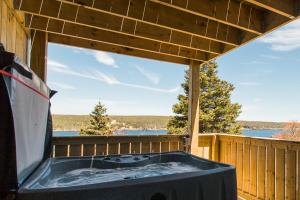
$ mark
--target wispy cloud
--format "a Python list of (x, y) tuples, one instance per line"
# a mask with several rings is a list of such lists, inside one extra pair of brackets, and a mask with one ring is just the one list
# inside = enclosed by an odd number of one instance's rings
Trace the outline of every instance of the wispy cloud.
[(178, 86), (174, 88), (170, 89), (166, 89), (154, 87), (144, 86), (146, 85), (133, 84), (119, 81), (117, 78), (112, 75), (106, 74), (98, 70), (84, 71), (75, 71), (70, 69), (70, 67), (64, 64), (52, 60), (48, 60), (48, 64), (49, 70), (50, 70), (65, 74), (84, 78), (100, 81), (110, 85), (120, 85), (122, 86), (134, 88), (141, 89), (158, 92), (167, 93), (177, 93), (180, 89), (180, 87)]
[(118, 83), (118, 81), (115, 77), (111, 75), (105, 74), (98, 70), (88, 71), (75, 71), (68, 66), (64, 64), (57, 62), (58, 61), (49, 60), (48, 63), (49, 70), (50, 70), (62, 73), (69, 75), (77, 76), (79, 77), (86, 78), (90, 79), (97, 80), (104, 82), (108, 84), (114, 84)]
[(257, 82), (239, 82), (238, 84), (242, 86), (260, 86), (261, 84)]
[(152, 83), (157, 85), (160, 81), (160, 77), (156, 74), (147, 70), (144, 68), (138, 65), (134, 65), (137, 70), (150, 81), (152, 82)]
[(247, 112), (249, 112), (257, 110), (257, 107), (254, 105), (242, 105), (242, 113)]
[(116, 63), (115, 59), (107, 53), (102, 51), (94, 51), (94, 56), (97, 61), (98, 62), (114, 68), (119, 68), (119, 67)]
[(271, 49), (275, 51), (291, 51), (300, 48), (300, 20), (297, 20), (282, 28), (259, 39), (260, 42), (266, 43), (271, 45)]
[(279, 56), (269, 55), (267, 54), (264, 54), (260, 55), (260, 56), (267, 59), (275, 60), (279, 60), (281, 58)]
[[(85, 54), (94, 57), (98, 63), (102, 64), (115, 68), (119, 68), (116, 61), (109, 53), (102, 51), (98, 51), (84, 48), (76, 47), (69, 47), (72, 49), (73, 53), (78, 54)], [(62, 45), (57, 44), (60, 46)], [(56, 43), (55, 45), (57, 45)]]
[(60, 89), (68, 90), (72, 90), (76, 89), (72, 86), (64, 83), (54, 82), (49, 82), (49, 85), (52, 87), (56, 87)]
[(262, 99), (260, 98), (255, 98), (254, 97), (253, 102), (256, 103), (262, 102)]
[(68, 66), (61, 63), (57, 62), (53, 60), (48, 60), (48, 66), (51, 70), (59, 72), (62, 71), (70, 69), (68, 67)]
[(145, 86), (143, 85), (133, 84), (121, 82), (118, 84), (120, 85), (134, 88), (147, 90), (152, 91), (166, 93), (177, 93), (180, 89), (180, 87), (178, 86), (174, 88), (170, 89), (165, 89), (153, 87)]
[(242, 62), (242, 64), (251, 65), (262, 65), (266, 64), (266, 62), (257, 60), (254, 60), (250, 61)]

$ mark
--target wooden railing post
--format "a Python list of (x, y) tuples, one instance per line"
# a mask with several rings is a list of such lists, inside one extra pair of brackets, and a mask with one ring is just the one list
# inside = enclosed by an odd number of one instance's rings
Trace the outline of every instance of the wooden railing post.
[(46, 81), (47, 69), (47, 59), (48, 37), (47, 33), (39, 31), (34, 31), (32, 35), (32, 46), (30, 60), (30, 66), (33, 71), (44, 81)]
[(212, 138), (212, 142), (211, 146), (212, 150), (211, 149), (212, 155), (212, 160), (217, 161), (219, 161), (219, 155), (220, 151), (219, 153), (220, 149), (219, 147), (220, 141), (219, 143), (219, 138), (218, 134), (214, 134)]
[(200, 62), (192, 61), (191, 60), (189, 71), (189, 96), (188, 123), (188, 129), (190, 137), (189, 148), (190, 153), (197, 155), (198, 153), (198, 144), (199, 124), (199, 103), (200, 83), (200, 79), (199, 75), (200, 71)]

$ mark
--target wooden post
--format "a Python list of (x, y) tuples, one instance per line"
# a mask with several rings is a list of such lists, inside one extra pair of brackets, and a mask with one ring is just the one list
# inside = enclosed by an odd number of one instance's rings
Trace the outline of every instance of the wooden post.
[(30, 65), (32, 70), (44, 81), (46, 81), (47, 71), (47, 57), (48, 39), (48, 35), (46, 32), (38, 31), (34, 31), (32, 35), (32, 45), (30, 61)]
[(211, 156), (212, 160), (213, 160), (218, 162), (219, 160), (219, 147), (220, 143), (219, 140), (219, 136), (216, 134), (214, 134), (212, 138), (212, 143), (211, 148), (212, 158)]
[(195, 61), (191, 61), (190, 65), (189, 74), (189, 96), (188, 125), (188, 129), (190, 137), (189, 152), (195, 155), (199, 154), (198, 153), (198, 144), (199, 124), (199, 101), (200, 83), (200, 79), (199, 75), (200, 71), (200, 64), (202, 63)]

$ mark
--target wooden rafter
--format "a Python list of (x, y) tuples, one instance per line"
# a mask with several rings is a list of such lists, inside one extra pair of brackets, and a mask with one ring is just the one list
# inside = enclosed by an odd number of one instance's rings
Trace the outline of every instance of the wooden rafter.
[(112, 31), (113, 32), (152, 40), (156, 42), (160, 42), (177, 46), (181, 48), (187, 48), (215, 54), (217, 55), (233, 48), (233, 46), (224, 44), (219, 42), (211, 41), (198, 37), (190, 37), (189, 35), (177, 32), (173, 32), (170, 30), (129, 19), (125, 19), (121, 17), (99, 12), (82, 6), (76, 6), (69, 4), (62, 3), (62, 6), (58, 3), (53, 4), (51, 9), (46, 9), (50, 2), (45, 0), (40, 10), (38, 5), (35, 4), (36, 8), (32, 9), (31, 0), (23, 0), (20, 9), (23, 9), (25, 12), (45, 17), (49, 17), (54, 19), (58, 19), (77, 24), (99, 29)]
[(244, 0), (247, 2), (253, 4), (257, 6), (265, 9), (283, 16), (288, 18), (293, 19), (298, 16), (299, 16), (299, 7), (300, 2), (297, 0), (271, 0), (273, 1), (267, 0)]
[(212, 59), (214, 55), (209, 54), (204, 52), (193, 50), (186, 48), (180, 48), (176, 46), (157, 42), (154, 42), (147, 39), (132, 37), (133, 36), (122, 35), (108, 31), (104, 30), (96, 29), (86, 26), (84, 26), (60, 20), (42, 17), (41, 16), (31, 15), (26, 21), (25, 26), (31, 29), (36, 30), (43, 31), (51, 33), (60, 34), (72, 37), (84, 39), (97, 42), (101, 42), (114, 45), (118, 45), (124, 47), (140, 50), (156, 53), (163, 55), (168, 55), (177, 57), (181, 57), (186, 59), (197, 60), (203, 62)]
[(208, 0), (182, 0), (178, 1), (164, 0), (150, 0), (150, 1), (179, 10), (190, 13), (194, 15), (199, 16), (221, 23), (241, 29), (245, 31), (251, 32), (260, 36), (263, 32), (263, 21), (261, 21), (263, 12), (246, 4), (233, 0), (220, 0), (216, 1)]
[(189, 64), (190, 60), (185, 58), (173, 56), (159, 54), (157, 53), (130, 48), (117, 45), (109, 44), (97, 41), (93, 41), (80, 38), (77, 38), (59, 34), (49, 33), (48, 34), (48, 41), (52, 43), (62, 44), (77, 47), (90, 49), (94, 50), (98, 50), (112, 52), (125, 55), (138, 57), (152, 59), (169, 62), (181, 64)]
[[(177, 9), (185, 12), (190, 13), (196, 16), (200, 16), (241, 29), (250, 32), (260, 35), (276, 27), (282, 23), (282, 21), (288, 21), (287, 16), (280, 15), (278, 12), (274, 12), (274, 8), (261, 3), (262, 1), (267, 2), (271, 2), (266, 0), (258, 0), (260, 1), (252, 0), (241, 1), (231, 0), (220, 0), (216, 1), (206, 0), (183, 0), (179, 1), (161, 0), (149, 0), (159, 4)], [(272, 26), (267, 26), (264, 19), (267, 13), (269, 19), (277, 19), (276, 21), (272, 23)], [(248, 3), (255, 3), (255, 8)], [(256, 7), (260, 5), (261, 10)], [(285, 1), (279, 0), (283, 2)], [(291, 17), (289, 14), (289, 18)]]
[[(79, 6), (83, 5), (84, 7), (95, 11), (112, 15), (122, 17), (124, 21), (128, 19), (138, 22), (162, 28), (166, 30), (172, 31), (172, 35), (177, 33), (186, 34), (189, 38), (198, 37), (208, 40), (219, 42), (230, 45), (237, 46), (241, 44), (244, 40), (248, 40), (256, 37), (256, 34), (246, 32), (234, 27), (198, 16), (171, 8), (163, 6), (148, 0), (109, 0), (103, 1), (83, 0), (60, 0), (56, 1), (46, 0), (35, 0), (33, 4), (31, 0), (29, 0), (31, 5), (24, 9), (23, 1), (18, 0), (15, 7), (25, 11), (39, 12), (43, 13), (43, 6), (40, 6), (42, 2), (47, 5), (47, 9), (52, 10), (58, 6), (62, 10), (65, 2), (74, 6)], [(244, 38), (240, 38), (242, 34)]]
[[(299, 13), (299, 0), (174, 0), (60, 0), (13, 0), (15, 9), (25, 12), (29, 18), (26, 22), (26, 28), (47, 32), (52, 35), (78, 39), (92, 43), (111, 45), (118, 51), (130, 54), (123, 49), (127, 49), (139, 56), (144, 52), (146, 57), (152, 56), (156, 59), (160, 54), (166, 60), (172, 60), (177, 63), (190, 63), (186, 60), (201, 62), (206, 62), (249, 42), (281, 26), (298, 17)], [(170, 59), (166, 59), (169, 55)]]

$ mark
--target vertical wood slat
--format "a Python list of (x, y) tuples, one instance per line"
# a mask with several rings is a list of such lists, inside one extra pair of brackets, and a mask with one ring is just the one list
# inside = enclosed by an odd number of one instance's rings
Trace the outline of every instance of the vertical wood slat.
[(285, 150), (283, 149), (276, 148), (275, 154), (276, 158), (276, 162), (275, 166), (276, 172), (275, 177), (276, 175), (275, 193), (276, 196), (274, 197), (278, 200), (284, 200), (285, 198)]
[(1, 43), (5, 46), (3, 47), (7, 48), (7, 36), (8, 32), (7, 28), (8, 14), (8, 8), (5, 2), (3, 0), (2, 2), (2, 8), (1, 8), (2, 10), (1, 15), (2, 13), (1, 19), (2, 23), (1, 21), (2, 28), (1, 26)]
[(83, 144), (83, 156), (93, 156), (95, 152), (95, 145), (93, 144)]
[(214, 135), (212, 139), (211, 149), (210, 153), (211, 151), (211, 159), (215, 161), (219, 161), (220, 157), (219, 159), (220, 156), (219, 154), (220, 150), (219, 147), (220, 149), (219, 139), (217, 135)]
[(119, 146), (118, 143), (109, 143), (108, 146), (108, 155), (114, 155), (118, 154), (118, 150)]
[(251, 145), (250, 148), (250, 194), (256, 197), (257, 195), (257, 149), (258, 147), (254, 145)]
[(244, 146), (244, 152), (243, 161), (244, 165), (243, 178), (243, 190), (245, 193), (249, 193), (250, 185), (250, 145), (245, 143)]
[(232, 142), (231, 145), (231, 164), (235, 166), (238, 164), (236, 163), (237, 161), (237, 143), (236, 142)]
[(242, 190), (243, 178), (243, 143), (237, 143), (237, 163), (236, 167), (237, 179), (237, 186), (239, 190)]
[(169, 142), (161, 142), (161, 152), (166, 152), (170, 151), (169, 148)]
[(55, 154), (54, 152), (55, 157), (68, 156), (68, 145), (55, 145)]
[(300, 200), (300, 159), (299, 150), (297, 150), (296, 153), (296, 159), (297, 157), (296, 164), (296, 169), (297, 171), (296, 170), (297, 175), (296, 180), (296, 200)]
[(142, 142), (141, 153), (147, 153), (151, 152), (150, 142), (144, 143), (146, 142)]
[(1, 34), (2, 36), (2, 31), (4, 28), (2, 22), (3, 17), (2, 13), (3, 1), (0, 1), (0, 41), (2, 41)]
[(104, 144), (96, 144), (96, 155), (107, 155), (108, 154), (107, 149), (107, 144), (106, 143)]
[(129, 154), (130, 152), (130, 143), (120, 143), (120, 154)]
[(13, 52), (14, 50), (12, 46), (12, 41), (14, 40), (12, 36), (13, 34), (13, 19), (14, 19), (11, 15), (11, 11), (10, 13), (8, 9), (7, 11), (7, 18), (6, 22), (7, 24), (6, 29), (7, 27), (6, 43), (6, 50), (10, 52)]
[(221, 162), (225, 163), (225, 153), (226, 153), (224, 141), (220, 141), (220, 154), (219, 152), (220, 158), (219, 157), (220, 161)]
[(259, 146), (258, 153), (258, 170), (257, 174), (258, 174), (257, 186), (257, 190), (258, 194), (257, 195), (259, 199), (265, 199), (265, 190), (266, 184), (265, 186), (266, 176), (266, 147), (262, 146)]
[(296, 151), (292, 150), (288, 150), (287, 152), (286, 161), (286, 200), (291, 200), (296, 199), (296, 172), (297, 168), (296, 161)]
[(8, 51), (15, 53), (20, 58), (22, 62), (26, 64), (27, 62), (27, 45), (28, 39), (27, 34), (25, 31), (24, 25), (20, 22), (24, 21), (24, 14), (22, 13), (18, 13), (13, 10), (13, 0), (1, 0), (0, 5), (0, 41), (4, 46), (4, 48)]
[(275, 199), (275, 149), (270, 145), (268, 145), (267, 148), (267, 179), (266, 183), (267, 185), (266, 189), (267, 187), (266, 193), (267, 191), (267, 199)]
[(70, 150), (69, 155), (72, 156), (81, 156), (81, 152), (82, 146), (81, 144), (77, 144), (75, 145), (70, 145), (69, 148), (69, 152)]
[(153, 153), (159, 153), (160, 151), (160, 143), (158, 142), (152, 142), (151, 151)]
[(178, 142), (170, 142), (170, 151), (178, 151), (179, 150), (178, 147)]
[(139, 154), (141, 150), (140, 149), (140, 143), (138, 142), (132, 142), (131, 145), (131, 153), (134, 154)]

